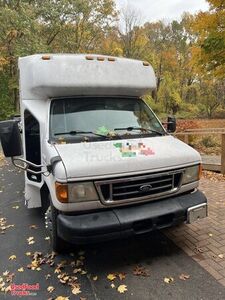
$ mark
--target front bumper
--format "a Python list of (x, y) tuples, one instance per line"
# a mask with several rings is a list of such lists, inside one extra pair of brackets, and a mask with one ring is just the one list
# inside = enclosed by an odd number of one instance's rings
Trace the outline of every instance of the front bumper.
[[(91, 213), (79, 215), (67, 215), (59, 214), (57, 217), (57, 227), (58, 235), (63, 239), (71, 243), (81, 244), (126, 237), (146, 233), (156, 229), (160, 229), (172, 226), (186, 221), (189, 222), (207, 216), (207, 200), (203, 193), (197, 190), (196, 192), (182, 195), (174, 196), (166, 199), (158, 200), (153, 202), (132, 206), (117, 208), (112, 208), (107, 210)], [(202, 207), (204, 211), (200, 212), (194, 208)], [(189, 213), (192, 214), (190, 219)]]

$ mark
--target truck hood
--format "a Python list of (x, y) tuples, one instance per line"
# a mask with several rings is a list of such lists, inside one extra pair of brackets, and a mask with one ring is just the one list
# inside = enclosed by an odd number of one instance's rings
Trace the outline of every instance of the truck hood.
[(155, 170), (162, 170), (171, 168), (181, 167), (200, 162), (201, 158), (198, 152), (186, 144), (177, 139), (169, 135), (167, 136), (153, 137), (137, 139), (116, 140), (85, 143), (63, 144), (55, 144), (55, 147), (64, 165), (68, 179), (90, 178), (97, 178), (101, 177), (133, 173), (137, 173)]

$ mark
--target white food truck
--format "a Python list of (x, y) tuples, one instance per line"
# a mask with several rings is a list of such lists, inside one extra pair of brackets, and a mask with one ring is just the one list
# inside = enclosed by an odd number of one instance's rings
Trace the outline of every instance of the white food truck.
[(17, 123), (13, 120), (1, 121), (0, 126), (0, 134), (3, 150), (6, 157), (11, 157), (13, 164), (25, 170), (25, 203), (28, 208), (45, 207), (46, 226), (51, 232), (53, 250), (62, 251), (66, 242), (81, 244), (137, 235), (185, 222), (190, 223), (207, 216), (207, 199), (198, 189), (201, 170), (201, 159), (199, 153), (189, 146), (171, 135), (176, 130), (176, 119), (169, 116), (166, 130), (148, 105), (142, 100), (143, 96), (153, 91), (156, 87), (156, 79), (152, 67), (146, 62), (123, 58), (95, 55), (50, 54), (46, 55), (40, 54), (19, 58), (20, 86), (20, 103), (23, 128), (22, 143)]

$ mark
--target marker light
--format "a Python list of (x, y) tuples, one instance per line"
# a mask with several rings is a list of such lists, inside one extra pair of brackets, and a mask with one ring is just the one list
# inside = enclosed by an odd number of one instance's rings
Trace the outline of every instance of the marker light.
[(86, 56), (86, 58), (85, 56), (86, 60), (94, 60), (94, 57), (92, 56)]
[(146, 61), (144, 61), (143, 64), (143, 66), (150, 66), (150, 64)]
[(68, 188), (67, 184), (63, 184), (56, 182), (55, 185), (56, 195), (58, 200), (63, 203), (67, 203), (68, 201)]
[(116, 59), (112, 57), (108, 57), (108, 61), (113, 62), (117, 61), (116, 60)]
[(99, 61), (104, 61), (106, 59), (103, 57), (98, 56), (97, 59)]
[(42, 58), (42, 60), (50, 60), (51, 59), (50, 55), (43, 55)]

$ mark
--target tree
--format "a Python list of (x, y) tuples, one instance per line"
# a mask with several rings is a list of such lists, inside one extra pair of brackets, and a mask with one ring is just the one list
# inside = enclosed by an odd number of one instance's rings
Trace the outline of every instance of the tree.
[(135, 10), (130, 6), (129, 6), (122, 8), (121, 15), (121, 29), (120, 27), (118, 31), (119, 33), (119, 37), (121, 41), (121, 45), (123, 50), (123, 55), (126, 57), (140, 59), (143, 57), (144, 53), (145, 52), (148, 45), (148, 40), (147, 40), (143, 29), (140, 25), (141, 21), (141, 15)]
[(225, 8), (225, 4), (224, 0), (207, 0), (210, 6), (209, 12), (200, 12), (194, 19), (191, 25), (193, 32), (195, 35), (197, 40), (198, 50), (199, 50), (194, 57), (194, 60), (201, 66), (202, 70), (208, 72), (212, 72), (215, 76), (220, 78), (224, 76), (225, 66)]
[[(40, 52), (82, 52), (97, 51), (102, 48), (101, 44), (117, 17), (114, 0), (35, 0), (31, 1), (25, 0), (0, 0), (0, 83), (0, 104), (3, 108), (1, 118), (7, 117), (11, 111), (19, 109), (17, 60), (19, 56), (23, 56)], [(9, 107), (4, 108), (7, 102)]]

